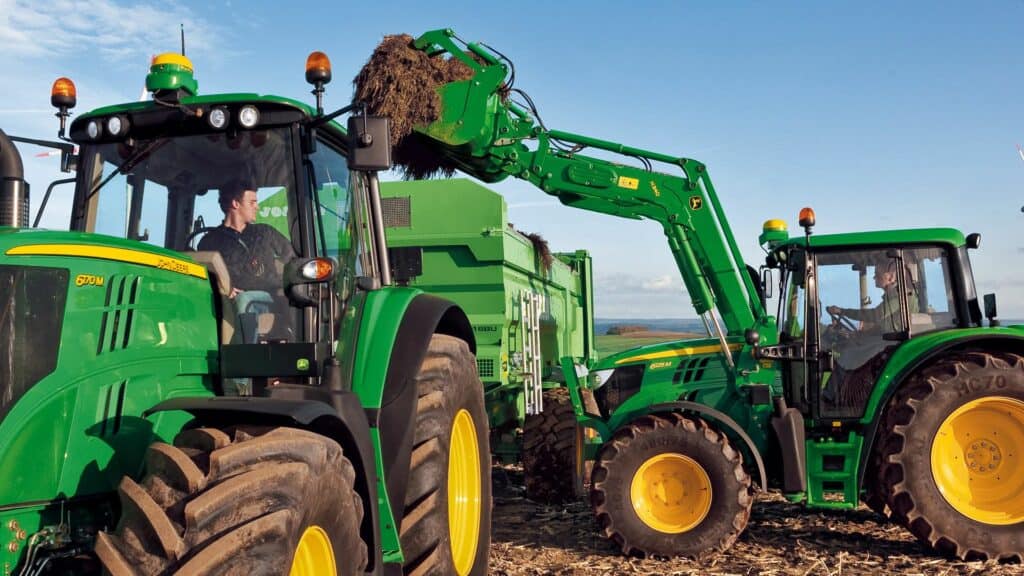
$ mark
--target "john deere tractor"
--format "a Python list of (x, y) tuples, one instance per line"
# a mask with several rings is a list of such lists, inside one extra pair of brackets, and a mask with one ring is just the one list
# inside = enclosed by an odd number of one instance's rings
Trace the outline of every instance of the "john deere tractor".
[[(946, 228), (812, 235), (814, 212), (807, 208), (799, 217), (803, 233), (790, 237), (784, 221), (766, 221), (760, 240), (768, 256), (760, 271), (744, 262), (704, 163), (549, 128), (540, 122), (532, 100), (513, 84), (512, 62), (485, 45), (460, 41), (451, 30), (434, 30), (419, 37), (408, 47), (435, 58), (459, 61), (470, 73), (435, 88), (442, 107), (435, 120), (419, 122), (412, 136), (440, 161), (489, 183), (512, 176), (531, 183), (569, 206), (627, 218), (652, 220), (661, 225), (693, 306), (708, 328), (708, 338), (644, 347), (601, 359), (586, 378), (578, 379), (570, 359), (562, 360), (578, 423), (598, 431), (599, 441), (576, 448), (594, 460), (590, 498), (600, 529), (630, 554), (703, 556), (727, 549), (746, 526), (757, 489), (779, 488), (788, 499), (812, 509), (851, 509), (863, 501), (894, 518), (935, 550), (961, 558), (1021, 559), (1024, 554), (1024, 326), (997, 327), (994, 296), (985, 296), (986, 327), (972, 275), (968, 251), (978, 248), (981, 237)], [(596, 410), (587, 409), (579, 393), (595, 381)], [(768, 293), (777, 285), (781, 292), (777, 314), (768, 312)], [(586, 155), (587, 148), (621, 158), (622, 163)], [(654, 162), (669, 167), (667, 172), (654, 171)]]
[[(376, 171), (390, 167), (386, 120), (355, 111), (346, 130), (334, 120), (353, 107), (324, 114), (321, 97), (331, 74), (327, 57), (315, 52), (307, 63), (306, 78), (315, 87), (316, 107), (279, 97), (250, 94), (199, 95), (191, 61), (178, 53), (157, 56), (146, 79), (150, 100), (109, 106), (76, 117), (65, 139), (65, 120), (75, 103), (74, 84), (63, 78), (53, 86), (66, 169), (76, 168), (69, 232), (28, 227), (28, 192), (19, 155), (6, 135), (0, 138), (0, 168), (3, 178), (0, 241), (0, 563), (1, 574), (49, 574), (484, 574), (487, 568), (491, 499), (487, 417), (474, 357), (475, 337), (464, 312), (452, 303), (391, 282)], [(222, 191), (240, 180), (271, 206), (257, 212), (253, 225), (284, 238), (289, 249), (271, 259), (253, 258), (275, 282), (263, 289), (245, 288), (220, 251), (196, 249), (224, 219)]]

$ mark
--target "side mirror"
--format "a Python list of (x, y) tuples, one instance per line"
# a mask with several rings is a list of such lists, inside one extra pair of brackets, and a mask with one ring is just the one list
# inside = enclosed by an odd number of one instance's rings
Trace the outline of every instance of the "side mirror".
[(999, 324), (998, 320), (996, 320), (997, 313), (996, 296), (994, 293), (984, 294), (984, 315), (989, 320), (990, 326), (998, 326)]
[(980, 247), (981, 237), (980, 233), (970, 233), (966, 238), (966, 245), (968, 249), (976, 249)]
[(389, 125), (389, 121), (386, 117), (364, 115), (350, 116), (347, 124), (349, 136), (348, 166), (350, 170), (365, 171), (387, 171), (392, 167)]
[(319, 294), (312, 290), (313, 285), (334, 281), (337, 271), (337, 266), (331, 258), (298, 258), (286, 264), (283, 276), (286, 293), (291, 301), (300, 306), (313, 306), (317, 304), (319, 299)]

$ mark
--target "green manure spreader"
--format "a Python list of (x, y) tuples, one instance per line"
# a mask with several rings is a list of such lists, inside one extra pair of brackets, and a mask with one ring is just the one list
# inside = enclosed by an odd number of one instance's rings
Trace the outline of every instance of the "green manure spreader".
[(69, 231), (47, 231), (28, 226), (28, 186), (12, 139), (0, 137), (0, 574), (252, 574), (486, 574), (491, 505), (488, 419), (474, 356), (476, 340), (465, 312), (453, 302), (392, 282), (376, 172), (390, 167), (386, 120), (357, 113), (344, 128), (320, 107), (331, 70), (324, 54), (312, 54), (305, 73), (317, 96), (316, 107), (279, 97), (253, 94), (199, 94), (190, 61), (177, 53), (157, 56), (145, 81), (152, 99), (100, 108), (77, 116), (64, 137), (68, 109), (75, 105), (74, 84), (62, 78), (51, 97), (61, 119), (63, 167), (73, 171)]
[(597, 360), (594, 345), (592, 266), (588, 252), (552, 253), (540, 235), (522, 233), (509, 224), (506, 201), (499, 194), (467, 179), (382, 183), (382, 205), (395, 280), (457, 303), (467, 314), (476, 336), (478, 373), (483, 384), (491, 432), (491, 453), (505, 462), (523, 462), (527, 496), (537, 501), (560, 502), (581, 496), (586, 474), (586, 461), (582, 453), (591, 431), (576, 424), (560, 361), (569, 356), (575, 365), (590, 366)]

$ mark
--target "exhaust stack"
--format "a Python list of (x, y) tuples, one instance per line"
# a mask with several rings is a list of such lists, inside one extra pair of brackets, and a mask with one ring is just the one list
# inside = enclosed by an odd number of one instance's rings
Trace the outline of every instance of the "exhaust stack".
[(29, 185), (25, 181), (22, 161), (21, 157), (10, 138), (0, 129), (0, 226), (19, 227), (29, 227)]

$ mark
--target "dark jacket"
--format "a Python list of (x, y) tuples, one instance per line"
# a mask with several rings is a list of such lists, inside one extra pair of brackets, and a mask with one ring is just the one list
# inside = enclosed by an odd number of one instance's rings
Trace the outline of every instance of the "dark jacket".
[(241, 290), (262, 290), (275, 294), (283, 291), (282, 271), (284, 264), (297, 257), (290, 242), (279, 232), (268, 224), (248, 224), (241, 233), (223, 224), (207, 233), (199, 242), (198, 249), (204, 251), (216, 251), (220, 253), (230, 273), (232, 285)]

